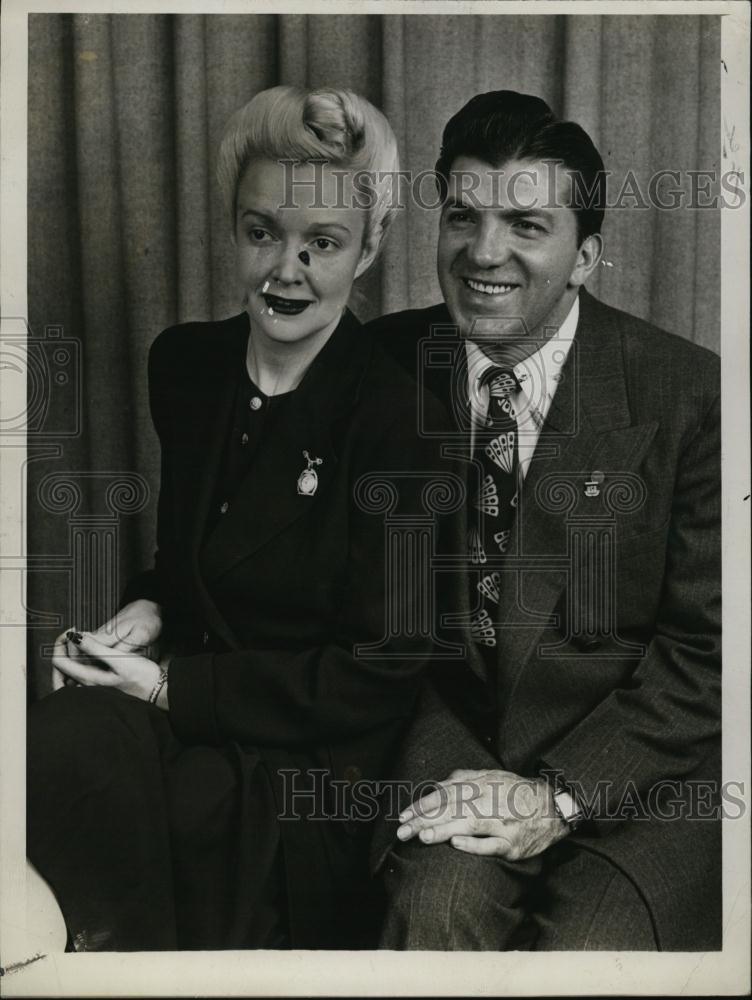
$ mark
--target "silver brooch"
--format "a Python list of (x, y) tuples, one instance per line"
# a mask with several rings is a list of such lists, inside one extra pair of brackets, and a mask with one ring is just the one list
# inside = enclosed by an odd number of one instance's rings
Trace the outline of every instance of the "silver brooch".
[(318, 476), (314, 466), (323, 464), (323, 459), (317, 457), (311, 458), (307, 450), (302, 453), (307, 463), (307, 468), (300, 473), (297, 482), (297, 493), (300, 495), (313, 496), (318, 488)]

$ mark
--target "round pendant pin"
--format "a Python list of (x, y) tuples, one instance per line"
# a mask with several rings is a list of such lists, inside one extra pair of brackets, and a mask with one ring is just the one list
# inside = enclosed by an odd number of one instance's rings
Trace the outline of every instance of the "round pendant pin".
[(319, 458), (311, 458), (307, 450), (303, 450), (303, 455), (307, 463), (307, 468), (300, 473), (297, 482), (297, 494), (302, 495), (310, 496), (314, 495), (318, 487), (318, 476), (314, 466), (323, 464), (323, 459)]

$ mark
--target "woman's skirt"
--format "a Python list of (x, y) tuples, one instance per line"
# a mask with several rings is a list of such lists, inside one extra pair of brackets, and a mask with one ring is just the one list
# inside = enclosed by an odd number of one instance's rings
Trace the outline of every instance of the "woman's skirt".
[(70, 945), (77, 951), (277, 948), (290, 946), (285, 867), (271, 775), (260, 754), (232, 743), (224, 747), (186, 746), (176, 740), (166, 713), (138, 699), (101, 687), (65, 688), (31, 706), (28, 724), (27, 855), (53, 889), (67, 923)]

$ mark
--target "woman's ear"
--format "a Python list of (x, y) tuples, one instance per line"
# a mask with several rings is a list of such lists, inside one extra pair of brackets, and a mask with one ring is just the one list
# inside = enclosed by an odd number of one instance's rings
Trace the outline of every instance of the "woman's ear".
[(371, 235), (362, 250), (360, 259), (356, 268), (353, 280), (356, 280), (370, 268), (374, 261), (378, 253), (381, 242), (381, 229)]
[(599, 263), (603, 252), (603, 241), (600, 233), (590, 235), (583, 240), (578, 250), (578, 258), (569, 281), (570, 286), (581, 286), (588, 279)]

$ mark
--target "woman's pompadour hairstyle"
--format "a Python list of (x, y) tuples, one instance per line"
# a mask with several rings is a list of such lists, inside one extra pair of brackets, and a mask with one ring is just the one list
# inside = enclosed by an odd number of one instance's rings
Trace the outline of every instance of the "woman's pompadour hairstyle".
[(348, 90), (321, 89), (309, 91), (290, 86), (278, 86), (261, 92), (233, 115), (225, 129), (218, 154), (217, 174), (226, 210), (234, 228), (238, 184), (249, 162), (255, 158), (301, 161), (326, 161), (329, 165), (346, 168), (367, 175), (362, 202), (368, 205), (364, 246), (378, 246), (396, 211), (395, 197), (399, 160), (395, 136), (385, 116), (367, 100)]

